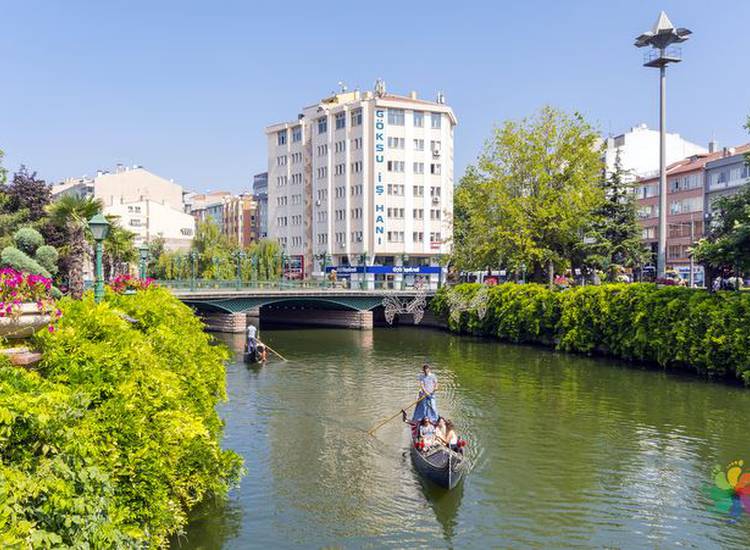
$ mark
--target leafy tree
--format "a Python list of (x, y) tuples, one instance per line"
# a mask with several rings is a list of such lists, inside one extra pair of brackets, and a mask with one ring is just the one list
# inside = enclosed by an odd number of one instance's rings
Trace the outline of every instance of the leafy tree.
[(88, 225), (88, 220), (101, 211), (102, 207), (100, 200), (88, 197), (84, 198), (71, 195), (66, 195), (49, 205), (48, 210), (50, 221), (56, 226), (65, 231), (67, 238), (67, 244), (61, 251), (68, 260), (66, 264), (69, 288), (71, 296), (75, 299), (81, 299), (84, 289), (83, 273), (85, 259), (88, 247), (87, 237)]
[(15, 173), (10, 184), (6, 188), (9, 199), (6, 205), (5, 205), (9, 212), (21, 210), (26, 210), (28, 213), (28, 220), (34, 222), (46, 216), (45, 208), (50, 203), (51, 197), (51, 186), (47, 184), (43, 179), (37, 179), (37, 172), (29, 172), (26, 166), (21, 165), (19, 171)]
[(596, 146), (598, 135), (579, 113), (569, 115), (547, 105), (532, 117), (519, 122), (509, 121), (496, 130), (479, 159), (478, 167), (469, 170), (456, 191), (456, 238), (454, 244), (457, 266), (464, 268), (486, 268), (501, 262), (517, 271), (525, 263), (537, 281), (543, 279), (546, 270), (551, 283), (555, 264), (564, 265), (575, 256), (594, 211), (602, 205), (603, 191), (599, 184), (603, 166), (600, 153)]
[(638, 222), (636, 201), (633, 193), (628, 171), (624, 170), (618, 153), (615, 164), (615, 170), (603, 178), (601, 183), (605, 200), (593, 213), (590, 225), (586, 232), (590, 244), (582, 244), (580, 248), (581, 254), (580, 265), (613, 272), (616, 266), (637, 267), (648, 261), (648, 252), (642, 243), (642, 230)]
[(222, 233), (220, 227), (210, 218), (198, 223), (192, 246), (192, 250), (198, 254), (197, 277), (207, 279), (230, 279), (234, 277), (234, 271), (231, 253), (232, 247), (228, 238)]
[(711, 222), (706, 227), (706, 237), (700, 240), (694, 248), (693, 253), (696, 260), (704, 265), (708, 274), (720, 270), (729, 271), (733, 270), (746, 271), (750, 269), (750, 187), (745, 186), (737, 195), (721, 197), (714, 203)]
[(6, 183), (7, 177), (7, 170), (2, 166), (2, 162), (5, 155), (3, 151), (0, 148), (0, 186), (4, 185)]
[(23, 227), (14, 232), (14, 245), (10, 245), (3, 248), (0, 254), (0, 264), (17, 270), (40, 275), (50, 278), (57, 272), (57, 250), (53, 247), (44, 244), (44, 240), (41, 234), (31, 227)]
[(159, 235), (150, 240), (148, 246), (147, 275), (154, 278), (167, 278), (157, 271), (159, 271), (159, 258), (165, 253), (165, 240), (163, 236)]

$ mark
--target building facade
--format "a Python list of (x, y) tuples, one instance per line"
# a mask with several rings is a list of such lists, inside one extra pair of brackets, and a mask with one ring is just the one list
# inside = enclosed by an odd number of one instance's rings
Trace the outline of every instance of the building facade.
[(118, 217), (123, 228), (136, 234), (136, 245), (147, 242), (157, 237), (163, 238), (167, 249), (184, 249), (189, 247), (194, 236), (195, 224), (193, 217), (185, 212), (183, 188), (172, 181), (160, 177), (137, 165), (132, 167), (118, 166), (114, 172), (98, 171), (96, 177), (72, 178), (52, 186), (52, 198), (68, 195), (97, 198), (102, 202), (104, 214)]
[[(620, 135), (607, 138), (604, 156), (607, 172), (611, 173), (615, 170), (615, 166), (618, 156), (623, 169), (629, 172), (632, 178), (658, 176), (659, 164), (659, 132), (648, 128), (647, 124), (641, 124)], [(671, 164), (694, 155), (702, 154), (708, 152), (706, 148), (686, 140), (676, 133), (666, 133), (666, 164)]]
[(742, 187), (750, 183), (750, 167), (747, 163), (746, 155), (750, 150), (750, 143), (739, 147), (724, 149), (720, 157), (707, 163), (705, 169), (705, 186), (704, 209), (708, 214), (713, 210), (712, 206), (717, 199), (723, 196), (731, 196), (739, 192)]
[(257, 210), (259, 234), (260, 239), (268, 237), (268, 172), (264, 172), (253, 176), (253, 192), (257, 205)]
[(266, 127), (269, 153), (268, 188), (268, 234), (280, 242), (295, 271), (305, 276), (320, 276), (334, 268), (339, 277), (347, 277), (368, 285), (395, 285), (414, 282), (418, 279), (436, 284), (441, 275), (440, 258), (450, 253), (452, 234), (453, 181), (453, 137), (457, 119), (440, 93), (435, 102), (418, 99), (415, 91), (407, 96), (388, 94), (380, 80), (374, 92), (341, 92), (303, 109), (297, 120)]
[[(749, 146), (720, 151), (712, 144), (711, 152), (694, 155), (667, 166), (667, 178), (669, 211), (667, 215), (667, 268), (676, 271), (683, 279), (688, 280), (690, 271), (690, 250), (704, 234), (705, 213), (713, 200), (721, 194), (734, 192), (748, 180), (746, 168), (743, 172), (743, 152), (749, 150)], [(641, 179), (636, 188), (643, 239), (656, 255), (658, 239), (659, 193), (659, 174), (653, 177)], [(702, 266), (693, 265), (695, 283), (702, 286), (704, 276)]]
[(259, 232), (257, 210), (257, 203), (251, 194), (242, 194), (238, 196), (231, 196), (224, 199), (223, 206), (222, 221), (223, 219), (222, 231), (232, 242), (244, 247), (249, 245), (259, 239)]

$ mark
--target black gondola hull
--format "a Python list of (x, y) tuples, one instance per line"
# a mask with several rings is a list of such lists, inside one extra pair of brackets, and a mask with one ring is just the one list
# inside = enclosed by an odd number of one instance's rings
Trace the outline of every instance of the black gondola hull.
[(424, 453), (415, 447), (413, 440), (411, 448), (411, 458), (418, 473), (423, 477), (439, 486), (449, 490), (455, 488), (461, 480), (465, 471), (465, 459), (462, 454), (451, 451), (444, 447), (440, 447), (432, 451)]

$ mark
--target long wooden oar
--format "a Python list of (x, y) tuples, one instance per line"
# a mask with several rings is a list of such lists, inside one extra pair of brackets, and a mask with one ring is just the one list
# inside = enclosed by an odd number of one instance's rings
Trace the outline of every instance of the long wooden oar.
[(408, 409), (417, 404), (430, 395), (425, 393), (424, 395), (412, 403), (401, 409), (395, 414), (377, 425), (369, 430), (368, 434), (372, 436), (374, 432), (378, 430), (381, 427), (397, 417), (401, 414), (402, 410)]
[(258, 338), (258, 342), (262, 343), (266, 348), (275, 354), (281, 359), (285, 362), (289, 361), (279, 353), (265, 343), (261, 342)]

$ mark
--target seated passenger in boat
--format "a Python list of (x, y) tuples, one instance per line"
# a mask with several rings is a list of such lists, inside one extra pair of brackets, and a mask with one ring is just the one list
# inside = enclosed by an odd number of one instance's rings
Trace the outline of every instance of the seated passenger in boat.
[(421, 422), (419, 426), (419, 441), (424, 443), (425, 447), (430, 447), (435, 443), (436, 439), (436, 434), (435, 427), (430, 421), (428, 417), (424, 417)]
[(458, 452), (462, 452), (458, 444), (459, 439), (455, 430), (455, 426), (451, 420), (444, 420), (444, 434), (440, 438), (442, 442), (452, 450)]

